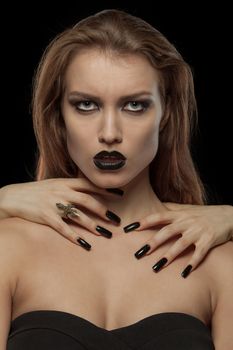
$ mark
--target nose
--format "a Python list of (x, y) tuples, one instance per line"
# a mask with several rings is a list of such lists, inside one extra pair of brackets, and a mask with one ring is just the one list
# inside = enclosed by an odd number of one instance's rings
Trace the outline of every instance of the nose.
[(99, 129), (99, 133), (98, 137), (100, 143), (112, 144), (117, 143), (121, 143), (122, 141), (122, 127), (120, 117), (116, 112), (110, 111), (108, 109), (108, 111), (102, 113)]

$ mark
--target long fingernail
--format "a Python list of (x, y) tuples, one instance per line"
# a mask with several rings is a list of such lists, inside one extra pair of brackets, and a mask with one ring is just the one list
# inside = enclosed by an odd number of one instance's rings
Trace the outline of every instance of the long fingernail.
[(91, 249), (91, 245), (83, 239), (80, 237), (78, 239), (77, 237), (77, 242), (79, 242), (81, 246), (87, 250), (90, 250)]
[(147, 253), (150, 249), (150, 245), (147, 244), (145, 245), (141, 248), (134, 254), (137, 259), (139, 259), (146, 254), (146, 251)]
[(192, 269), (192, 265), (189, 264), (182, 272), (181, 275), (183, 278), (186, 278), (190, 273)]
[(96, 231), (97, 231), (107, 238), (111, 238), (112, 236), (112, 232), (111, 232), (108, 230), (100, 226), (96, 226)]
[(135, 222), (133, 223), (132, 223), (124, 227), (124, 232), (127, 233), (139, 227), (140, 225), (140, 223), (139, 222)]
[(163, 258), (159, 260), (152, 268), (155, 272), (157, 272), (165, 265), (168, 260), (167, 258)]
[(120, 223), (121, 222), (121, 218), (114, 213), (108, 210), (106, 212), (106, 216), (111, 220), (117, 223)]
[(108, 188), (105, 190), (111, 193), (117, 194), (118, 195), (123, 196), (124, 192), (123, 190), (116, 188)]

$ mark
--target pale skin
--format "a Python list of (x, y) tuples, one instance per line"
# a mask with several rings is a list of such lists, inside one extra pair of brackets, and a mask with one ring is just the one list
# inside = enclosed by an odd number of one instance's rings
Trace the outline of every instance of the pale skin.
[[(108, 196), (112, 196), (123, 201), (124, 197), (112, 194), (96, 186), (86, 178), (72, 179), (52, 179), (5, 186), (0, 191), (0, 219), (11, 217), (19, 217), (34, 222), (49, 226), (76, 245), (77, 243), (77, 233), (70, 228), (65, 221), (63, 221), (55, 203), (61, 202), (66, 204), (72, 203), (79, 207), (79, 203), (83, 203), (83, 205), (90, 213), (87, 215), (83, 213), (78, 219), (72, 218), (70, 219), (96, 235), (97, 235), (96, 229), (97, 223), (96, 218), (89, 217), (91, 213), (109, 222), (105, 215), (108, 208), (93, 197), (93, 194), (98, 194), (103, 197)], [(137, 231), (145, 230), (149, 228), (156, 227), (161, 223), (166, 225), (156, 233), (150, 242), (143, 242), (151, 245), (151, 252), (146, 254), (152, 254), (157, 246), (164, 243), (168, 237), (173, 237), (178, 233), (181, 235), (176, 244), (172, 245), (169, 249), (166, 254), (168, 261), (164, 268), (175, 259), (181, 249), (185, 250), (188, 242), (195, 247), (190, 260), (187, 264), (191, 264), (193, 267), (190, 273), (202, 262), (210, 249), (218, 245), (225, 243), (233, 238), (233, 207), (229, 205), (185, 205), (173, 203), (162, 203), (170, 210), (162, 214), (154, 213), (148, 216), (139, 218), (140, 226)], [(117, 224), (111, 222), (112, 225), (110, 229), (112, 231)]]
[[(79, 168), (81, 180), (87, 178), (100, 190), (111, 187), (124, 189), (124, 199), (111, 195), (103, 196), (100, 191), (92, 196), (100, 204), (103, 211), (100, 219), (86, 208), (78, 209), (81, 215), (112, 231), (112, 238), (108, 240), (87, 229), (78, 220), (77, 223), (66, 220), (69, 229), (83, 237), (93, 246), (92, 253), (80, 248), (78, 255), (76, 246), (64, 240), (52, 229), (46, 226), (15, 218), (2, 220), (0, 224), (0, 245), (1, 291), (0, 308), (3, 312), (0, 319), (0, 329), (2, 329), (2, 344), (6, 344), (10, 321), (24, 312), (41, 309), (63, 310), (89, 320), (95, 324), (108, 330), (132, 324), (150, 315), (162, 312), (183, 312), (198, 318), (206, 324), (212, 323), (212, 333), (216, 349), (230, 349), (232, 339), (230, 321), (233, 310), (231, 297), (232, 289), (233, 250), (231, 242), (212, 250), (201, 266), (192, 273), (188, 279), (176, 278), (192, 257), (194, 250), (190, 247), (165, 268), (156, 274), (150, 267), (162, 257), (167, 257), (179, 240), (175, 236), (157, 248), (156, 234), (158, 230), (149, 228), (168, 214), (167, 218), (172, 222), (173, 218), (166, 205), (160, 201), (149, 184), (148, 167), (157, 150), (162, 109), (158, 88), (158, 75), (143, 57), (130, 55), (113, 59), (96, 51), (85, 51), (74, 58), (66, 73), (64, 97), (62, 103), (62, 111), (67, 131), (67, 142), (70, 155)], [(92, 157), (102, 149), (121, 151), (127, 158), (127, 165), (118, 171), (104, 173), (93, 166)], [(151, 102), (150, 107), (137, 114), (133, 110), (141, 109), (141, 104), (122, 103), (122, 96), (137, 93), (140, 85), (140, 91), (147, 91)], [(155, 250), (138, 263), (134, 256), (135, 251), (149, 241)], [(98, 103), (91, 98), (91, 103), (85, 104), (74, 100), (74, 91), (100, 97)], [(104, 214), (107, 208), (121, 217), (121, 224), (113, 228), (112, 223), (106, 221)], [(144, 217), (148, 219), (141, 220), (141, 229), (125, 234), (123, 227)], [(157, 235), (169, 235), (164, 227)], [(88, 113), (76, 109), (77, 108), (90, 109)], [(180, 231), (177, 219), (175, 231)]]

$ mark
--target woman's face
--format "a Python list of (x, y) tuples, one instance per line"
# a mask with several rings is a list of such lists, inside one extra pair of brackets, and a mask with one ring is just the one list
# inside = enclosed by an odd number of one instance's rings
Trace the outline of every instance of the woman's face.
[[(156, 154), (158, 146), (159, 126), (162, 115), (162, 109), (158, 86), (159, 82), (159, 75), (143, 56), (132, 54), (118, 56), (102, 53), (98, 50), (90, 49), (78, 53), (67, 68), (65, 79), (65, 89), (62, 102), (62, 110), (67, 132), (67, 143), (69, 154), (85, 177), (98, 186), (103, 188), (112, 187), (121, 187), (127, 185), (131, 180), (144, 175)], [(117, 151), (124, 155), (126, 160), (123, 166), (115, 170), (104, 170), (95, 165), (93, 157), (101, 151)]]

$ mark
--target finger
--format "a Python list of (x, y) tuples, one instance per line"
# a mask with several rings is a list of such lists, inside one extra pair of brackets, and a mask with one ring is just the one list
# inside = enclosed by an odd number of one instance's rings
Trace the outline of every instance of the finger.
[(80, 245), (83, 248), (87, 250), (89, 250), (91, 249), (91, 245), (82, 237), (70, 229), (69, 225), (67, 224), (58, 216), (56, 219), (50, 218), (50, 220), (49, 225), (56, 231), (67, 239), (73, 243), (75, 243), (76, 245)]
[(207, 254), (209, 250), (209, 247), (204, 245), (200, 245), (202, 246), (196, 246), (196, 248), (191, 258), (181, 273), (182, 278), (186, 278), (193, 270), (197, 268), (197, 267), (205, 257)]
[(107, 238), (111, 238), (112, 236), (112, 232), (103, 227), (98, 225), (91, 219), (85, 214), (82, 211), (78, 210), (74, 207), (72, 207), (69, 213), (65, 213), (63, 209), (63, 206), (65, 210), (66, 205), (60, 203), (56, 203), (57, 207), (61, 209), (62, 209), (60, 215), (62, 217), (65, 219), (69, 219), (77, 223), (88, 230), (98, 236), (97, 232), (101, 234), (103, 236)]
[(76, 222), (80, 225), (96, 235), (98, 235), (97, 233), (107, 238), (111, 238), (112, 236), (112, 232), (103, 227), (98, 225), (84, 213), (75, 209), (73, 212), (73, 213), (67, 215), (68, 217), (69, 218)]
[(186, 238), (182, 237), (183, 238), (180, 238), (171, 246), (167, 252), (162, 255), (165, 257), (166, 257), (167, 261), (165, 266), (167, 266), (179, 255), (191, 245), (193, 244), (192, 241)]
[(163, 254), (163, 255), (152, 267), (152, 268), (155, 272), (159, 272), (162, 268), (167, 267), (175, 258), (177, 256), (191, 244), (188, 240), (187, 240), (183, 242), (182, 243), (180, 238), (167, 252)]
[[(145, 245), (138, 250), (135, 254), (135, 257), (139, 259), (140, 258), (146, 254), (148, 255), (152, 253), (155, 249), (173, 236), (179, 234), (181, 234), (180, 233), (182, 229), (181, 225), (177, 225), (171, 224), (162, 229), (157, 233), (155, 233), (151, 239), (147, 241), (146, 241)], [(149, 250), (147, 247), (148, 245), (150, 248)]]
[(147, 244), (150, 246), (150, 250), (147, 255), (151, 254), (155, 249), (172, 237), (177, 235), (181, 233), (179, 232), (182, 232), (182, 225), (178, 224), (169, 224), (153, 235), (153, 237), (148, 240), (145, 244)]
[(78, 193), (74, 194), (69, 194), (69, 197), (67, 196), (68, 201), (78, 207), (80, 206), (85, 208), (100, 216), (102, 218), (107, 221), (110, 221), (118, 225), (120, 224), (121, 220), (119, 216), (111, 211), (109, 211), (107, 207), (94, 198), (90, 195), (83, 193)]
[(138, 231), (143, 230), (148, 228), (157, 226), (163, 224), (168, 224), (172, 222), (175, 216), (174, 214), (176, 213), (169, 211), (168, 212), (153, 214), (139, 220), (140, 222), (140, 226), (134, 230)]

